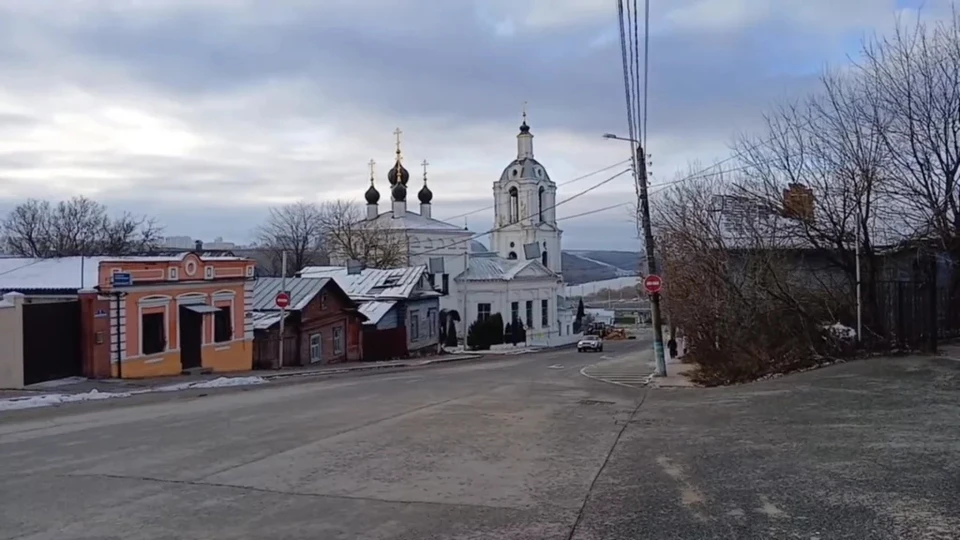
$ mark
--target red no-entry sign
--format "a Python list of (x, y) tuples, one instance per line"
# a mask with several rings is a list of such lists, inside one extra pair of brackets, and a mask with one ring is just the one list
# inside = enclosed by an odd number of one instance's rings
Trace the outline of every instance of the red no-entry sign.
[(280, 308), (283, 309), (289, 306), (290, 302), (290, 298), (288, 294), (284, 292), (281, 292), (276, 295), (275, 300), (276, 305)]
[(647, 275), (643, 281), (643, 285), (646, 291), (650, 294), (654, 294), (659, 293), (662, 287), (662, 280), (660, 276), (656, 275)]

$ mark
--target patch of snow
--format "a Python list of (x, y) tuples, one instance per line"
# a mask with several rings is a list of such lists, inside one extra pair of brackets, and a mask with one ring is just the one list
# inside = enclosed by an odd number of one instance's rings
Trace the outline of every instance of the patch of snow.
[(839, 340), (852, 340), (857, 337), (857, 333), (855, 329), (846, 326), (838, 322), (831, 325), (823, 325), (821, 328), (827, 332), (832, 337)]
[(200, 389), (221, 388), (262, 384), (268, 381), (262, 377), (256, 376), (250, 376), (246, 377), (221, 377), (206, 381), (199, 382), (181, 383), (163, 386), (141, 391), (141, 393), (152, 392), (164, 392), (179, 391), (189, 389)]
[(540, 351), (540, 347), (527, 346), (522, 344), (515, 346), (511, 344), (499, 344), (493, 346), (488, 350), (482, 350), (474, 351), (466, 349), (462, 346), (458, 346), (454, 348), (444, 347), (445, 352), (453, 354), (481, 354), (486, 355), (490, 354), (501, 355), (508, 355), (525, 354)]
[(108, 399), (129, 397), (134, 394), (127, 392), (103, 392), (93, 389), (86, 393), (74, 394), (49, 394), (34, 396), (11, 398), (0, 400), (0, 411), (9, 410), (16, 410), (51, 406), (74, 402), (87, 401), (96, 401)]
[(222, 388), (263, 384), (269, 381), (256, 375), (246, 377), (222, 377), (206, 381), (174, 384), (127, 392), (102, 392), (94, 389), (84, 393), (72, 394), (48, 394), (0, 399), (0, 411), (16, 410), (52, 406), (67, 403), (86, 401), (95, 401), (116, 398), (123, 398), (155, 392), (169, 392), (190, 389), (199, 389)]
[(222, 377), (215, 379), (194, 384), (191, 388), (219, 388), (254, 385), (266, 383), (268, 381), (262, 377), (256, 376), (249, 376), (247, 377)]

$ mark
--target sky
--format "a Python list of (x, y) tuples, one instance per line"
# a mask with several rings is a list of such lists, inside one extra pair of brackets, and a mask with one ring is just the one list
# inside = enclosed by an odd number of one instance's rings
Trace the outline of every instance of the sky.
[[(0, 0), (0, 213), (30, 197), (58, 200), (81, 194), (104, 203), (112, 211), (156, 216), (168, 234), (247, 243), (271, 207), (295, 201), (360, 200), (369, 183), (369, 160), (377, 161), (376, 183), (387, 200), (386, 170), (393, 158), (395, 128), (402, 129), (402, 147), (414, 194), (422, 182), (420, 162), (427, 160), (434, 217), (442, 219), (492, 205), (492, 184), (516, 154), (516, 136), (525, 102), (537, 157), (557, 184), (628, 159), (631, 145), (601, 138), (604, 132), (627, 133), (616, 2), (605, 0)], [(707, 164), (726, 157), (737, 135), (761, 132), (762, 114), (775, 104), (815, 92), (821, 71), (846, 64), (863, 36), (891, 31), (897, 16), (937, 18), (949, 12), (949, 0), (651, 0), (648, 142), (654, 184), (671, 180), (693, 160)], [(626, 207), (563, 220), (564, 249), (638, 249), (634, 225)], [(557, 209), (561, 219), (632, 199), (632, 180), (628, 174)], [(619, 170), (614, 169), (558, 189), (560, 201)], [(492, 226), (492, 209), (469, 216), (465, 225), (478, 233)]]

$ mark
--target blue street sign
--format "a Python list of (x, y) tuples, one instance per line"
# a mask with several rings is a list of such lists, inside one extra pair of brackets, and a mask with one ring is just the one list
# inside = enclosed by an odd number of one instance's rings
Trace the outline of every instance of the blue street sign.
[(132, 285), (132, 277), (130, 273), (114, 273), (112, 276), (112, 285), (115, 287), (119, 287), (128, 286)]

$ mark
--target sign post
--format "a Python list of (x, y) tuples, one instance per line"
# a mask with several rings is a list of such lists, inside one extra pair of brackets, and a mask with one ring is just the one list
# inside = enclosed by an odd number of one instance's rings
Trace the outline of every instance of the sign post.
[(656, 294), (660, 292), (662, 288), (662, 280), (660, 276), (651, 274), (645, 277), (643, 281), (643, 285), (646, 291), (651, 295)]
[(275, 300), (276, 305), (282, 310), (285, 310), (289, 306), (290, 300), (289, 295), (285, 292), (281, 292), (276, 295)]

